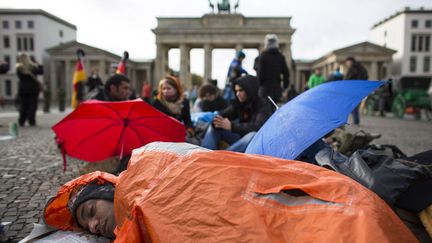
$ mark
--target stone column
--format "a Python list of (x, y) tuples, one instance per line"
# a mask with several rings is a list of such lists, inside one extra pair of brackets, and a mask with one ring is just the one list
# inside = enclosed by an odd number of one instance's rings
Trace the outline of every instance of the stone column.
[(386, 76), (385, 78), (387, 79), (392, 78), (392, 61), (390, 60), (391, 61), (387, 61), (386, 64)]
[(238, 44), (237, 43), (235, 47), (236, 51), (239, 51), (243, 49), (243, 44), (239, 43)]
[(180, 47), (180, 73), (179, 77), (181, 82), (183, 85), (185, 90), (186, 90), (192, 86), (191, 84), (190, 73), (190, 47), (185, 44), (181, 44)]
[(168, 51), (165, 49), (167, 49), (164, 45), (160, 44), (157, 44), (157, 49), (156, 53), (155, 66), (154, 78), (156, 83), (158, 83), (166, 73), (166, 69), (168, 58)]
[(64, 86), (66, 93), (66, 104), (68, 104), (70, 105), (73, 85), (72, 83), (73, 75), (71, 71), (71, 62), (69, 59), (65, 59), (65, 88)]
[(56, 75), (57, 71), (56, 69), (55, 60), (51, 59), (50, 62), (50, 73), (49, 82), (51, 86), (51, 100), (57, 100), (58, 87), (57, 84), (58, 84)]
[(290, 72), (290, 84), (294, 84), (296, 87), (295, 83), (297, 82), (301, 82), (299, 80), (295, 80), (295, 74), (292, 63), (291, 43), (292, 42), (287, 42), (285, 45), (281, 45), (281, 47), (280, 49), (285, 58), (286, 62)]
[(378, 63), (376, 61), (372, 61), (371, 64), (371, 72), (369, 76), (369, 79), (372, 80), (377, 80), (378, 78)]
[(212, 79), (212, 46), (209, 44), (205, 44), (204, 47), (204, 82), (208, 82), (207, 81)]
[(99, 63), (99, 67), (98, 69), (100, 78), (105, 81), (107, 78), (105, 71), (106, 69), (106, 64), (105, 60), (100, 60)]

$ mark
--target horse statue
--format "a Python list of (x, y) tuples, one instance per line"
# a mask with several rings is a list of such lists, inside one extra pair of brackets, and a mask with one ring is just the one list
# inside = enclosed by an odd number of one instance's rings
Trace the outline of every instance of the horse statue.
[[(217, 3), (218, 13), (231, 13), (231, 5), (229, 0), (222, 0)], [(211, 0), (208, 0), (209, 4), (210, 9), (211, 7), (212, 13), (214, 13), (214, 9), (215, 7)], [(234, 11), (236, 14), (238, 7), (239, 9), (239, 1), (241, 0), (237, 0), (236, 4), (234, 6)]]

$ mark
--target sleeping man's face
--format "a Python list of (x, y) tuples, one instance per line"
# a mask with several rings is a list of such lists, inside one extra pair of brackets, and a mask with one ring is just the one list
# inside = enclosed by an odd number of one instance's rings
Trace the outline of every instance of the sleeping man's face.
[(79, 205), (76, 211), (76, 218), (80, 226), (94, 234), (98, 234), (106, 237), (111, 239), (115, 238), (114, 231), (116, 226), (114, 214), (114, 209), (113, 202), (107, 200), (101, 199), (90, 199)]

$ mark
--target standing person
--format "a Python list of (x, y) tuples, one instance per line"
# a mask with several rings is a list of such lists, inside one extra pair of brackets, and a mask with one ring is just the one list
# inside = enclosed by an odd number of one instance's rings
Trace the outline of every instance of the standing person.
[(130, 88), (129, 79), (125, 76), (121, 74), (115, 74), (110, 77), (107, 81), (104, 86), (97, 87), (93, 91), (88, 94), (88, 99), (95, 99), (103, 101), (123, 101), (127, 100), (130, 95)]
[[(367, 80), (368, 78), (368, 73), (366, 69), (360, 63), (356, 61), (354, 57), (347, 57), (345, 61), (345, 65), (346, 65), (348, 70), (345, 76), (345, 80)], [(353, 121), (354, 125), (358, 126), (360, 122), (359, 111), (359, 106), (358, 106), (352, 111)]]
[(285, 58), (279, 50), (279, 44), (278, 37), (274, 34), (268, 34), (265, 38), (265, 50), (255, 60), (254, 68), (256, 69), (258, 78), (260, 83), (260, 92), (261, 96), (265, 98), (269, 96), (276, 102), (280, 101), (282, 90), (287, 88), (289, 84), (289, 70), (287, 66)]
[(325, 78), (322, 74), (320, 69), (318, 68), (316, 68), (314, 74), (311, 75), (308, 81), (307, 86), (310, 88), (312, 88), (321, 84), (325, 82)]
[(141, 98), (145, 101), (149, 103), (151, 102), (152, 95), (151, 93), (152, 89), (151, 91), (151, 86), (149, 82), (148, 81), (144, 81), (143, 86), (141, 92)]
[(248, 74), (246, 70), (242, 68), (242, 62), (245, 58), (245, 53), (241, 50), (240, 50), (236, 52), (236, 56), (235, 57), (230, 64), (227, 76), (227, 82), (224, 90), (223, 97), (228, 101), (234, 100), (235, 98), (235, 94), (234, 94), (232, 85), (235, 80), (239, 78), (244, 74)]
[(236, 94), (236, 98), (229, 107), (219, 113), (219, 115), (216, 115), (212, 123), (213, 125), (208, 128), (202, 143), (202, 147), (215, 150), (218, 149), (218, 145), (220, 141), (224, 141), (231, 145), (227, 150), (239, 152), (244, 152), (247, 146), (255, 134), (272, 114), (272, 108), (269, 101), (258, 96), (259, 81), (255, 76), (246, 75), (233, 82)]
[(96, 88), (102, 86), (103, 86), (103, 84), (101, 78), (99, 77), (98, 70), (96, 69), (94, 69), (89, 77), (88, 77), (86, 85), (88, 88), (88, 92), (90, 92)]
[(187, 129), (187, 135), (193, 138), (194, 134), (194, 130), (193, 125), (191, 120), (190, 109), (189, 101), (184, 95), (183, 89), (179, 81), (176, 77), (172, 76), (167, 76), (159, 82), (158, 93), (152, 104), (154, 107), (163, 113), (176, 119), (184, 124)]
[(332, 72), (329, 76), (327, 81), (329, 82), (332, 81), (339, 81), (344, 79), (343, 75), (340, 71), (340, 67), (337, 67), (334, 72)]
[(43, 70), (42, 66), (36, 63), (32, 62), (27, 54), (21, 53), (19, 56), (19, 61), (16, 66), (16, 72), (19, 80), (18, 91), (18, 95), (20, 102), (19, 117), (18, 122), (20, 126), (24, 126), (26, 121), (28, 121), (30, 126), (36, 126), (36, 112), (37, 110), (39, 93), (42, 89), (42, 83), (37, 79), (37, 75), (43, 74)]

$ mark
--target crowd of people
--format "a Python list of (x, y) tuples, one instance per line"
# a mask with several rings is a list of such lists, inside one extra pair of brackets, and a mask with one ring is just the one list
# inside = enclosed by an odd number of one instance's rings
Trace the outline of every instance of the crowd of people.
[[(211, 79), (195, 91), (198, 97), (188, 97), (178, 77), (170, 75), (163, 77), (156, 86), (154, 96), (149, 82), (144, 82), (140, 97), (161, 112), (181, 122), (186, 128), (185, 141), (212, 150), (226, 150), (238, 152), (244, 152), (254, 136), (275, 111), (281, 103), (289, 101), (297, 95), (289, 80), (290, 72), (284, 56), (279, 49), (279, 41), (277, 35), (269, 34), (264, 39), (265, 48), (254, 61), (255, 76), (249, 74), (241, 65), (246, 56), (242, 50), (237, 51), (228, 69), (226, 85), (222, 92)], [(116, 220), (118, 215), (114, 216), (114, 211), (129, 208), (127, 196), (133, 198), (138, 194), (128, 194), (127, 189), (117, 192), (127, 195), (114, 205), (116, 186), (130, 188), (110, 175), (93, 175), (77, 179), (77, 183), (67, 184), (68, 198), (60, 200), (63, 205), (54, 205), (50, 201), (45, 212), (46, 220), (53, 222), (52, 226), (64, 229), (80, 228), (111, 238), (116, 238), (115, 227), (122, 226), (122, 232), (117, 234), (117, 239), (127, 241), (127, 237), (137, 237), (140, 241), (155, 237), (152, 232), (147, 232), (138, 221), (149, 216), (138, 215), (135, 207), (133, 218), (129, 218), (121, 225)], [(20, 54), (16, 69), (19, 80), (18, 95), (21, 101), (19, 125), (23, 126), (27, 120), (31, 126), (36, 125), (35, 115), (39, 93), (43, 88), (37, 77), (43, 70), (42, 66), (24, 54)], [(80, 102), (92, 99), (104, 101), (124, 101), (136, 98), (128, 77), (122, 74), (113, 74), (104, 83), (95, 70), (84, 83), (86, 92), (78, 92)], [(349, 80), (368, 80), (367, 70), (351, 56), (345, 60), (346, 72), (342, 74), (339, 67), (327, 77), (323, 76), (320, 69), (316, 69), (307, 82), (306, 89), (312, 89), (326, 82)], [(394, 225), (380, 226), (383, 233), (377, 234), (384, 239), (396, 238), (389, 230), (398, 227), (399, 236), (412, 241), (412, 235), (397, 221), (389, 209), (385, 208), (380, 217), (392, 216)], [(375, 213), (384, 208), (384, 203), (372, 197), (357, 186), (352, 186), (342, 178), (341, 183), (345, 181), (350, 188), (365, 196), (371, 205), (365, 212)], [(301, 155), (303, 161), (318, 165), (314, 158), (318, 151), (326, 147), (324, 140), (320, 139)], [(135, 177), (139, 166), (151, 170), (157, 168), (146, 168), (140, 158), (138, 162), (129, 162), (129, 166), (122, 166), (122, 170), (130, 170), (129, 177), (125, 174), (120, 178), (134, 183), (143, 179)], [(256, 162), (257, 168), (262, 166), (263, 170), (251, 175), (261, 174), (271, 182), (278, 172), (271, 171), (263, 164), (264, 158), (250, 158)], [(247, 163), (237, 161), (234, 155), (229, 158), (233, 166), (232, 173), (250, 173)], [(167, 156), (166, 161), (159, 163), (160, 168), (169, 171), (169, 164), (176, 159)], [(358, 107), (353, 110), (353, 120), (355, 125), (360, 125)], [(197, 117), (206, 116), (211, 118), (204, 122), (192, 119), (194, 113)], [(271, 191), (272, 195), (283, 201), (287, 195)], [(375, 222), (368, 224), (358, 217), (353, 218), (372, 229)], [(65, 207), (60, 218), (57, 214), (58, 207)], [(251, 215), (259, 215), (255, 209), (248, 209)], [(227, 205), (227, 209), (236, 211), (234, 204)], [(254, 193), (253, 196), (268, 196), (263, 193)], [(191, 212), (185, 213), (185, 217), (194, 217)], [(209, 178), (220, 174), (210, 172)], [(145, 184), (154, 177), (144, 179)], [(253, 219), (261, 223), (262, 217)], [(242, 190), (246, 183), (237, 186)], [(217, 206), (211, 204), (207, 210)], [(320, 204), (330, 203), (318, 200)], [(225, 153), (215, 154), (224, 157)], [(280, 187), (281, 193), (286, 189)], [(191, 170), (190, 166), (183, 171)], [(287, 180), (281, 177), (280, 182)], [(276, 214), (275, 218), (282, 217)], [(163, 177), (156, 180), (162, 181)], [(317, 175), (323, 172), (317, 171)], [(197, 209), (202, 210), (200, 205)], [(283, 172), (288, 175), (288, 171)]]

